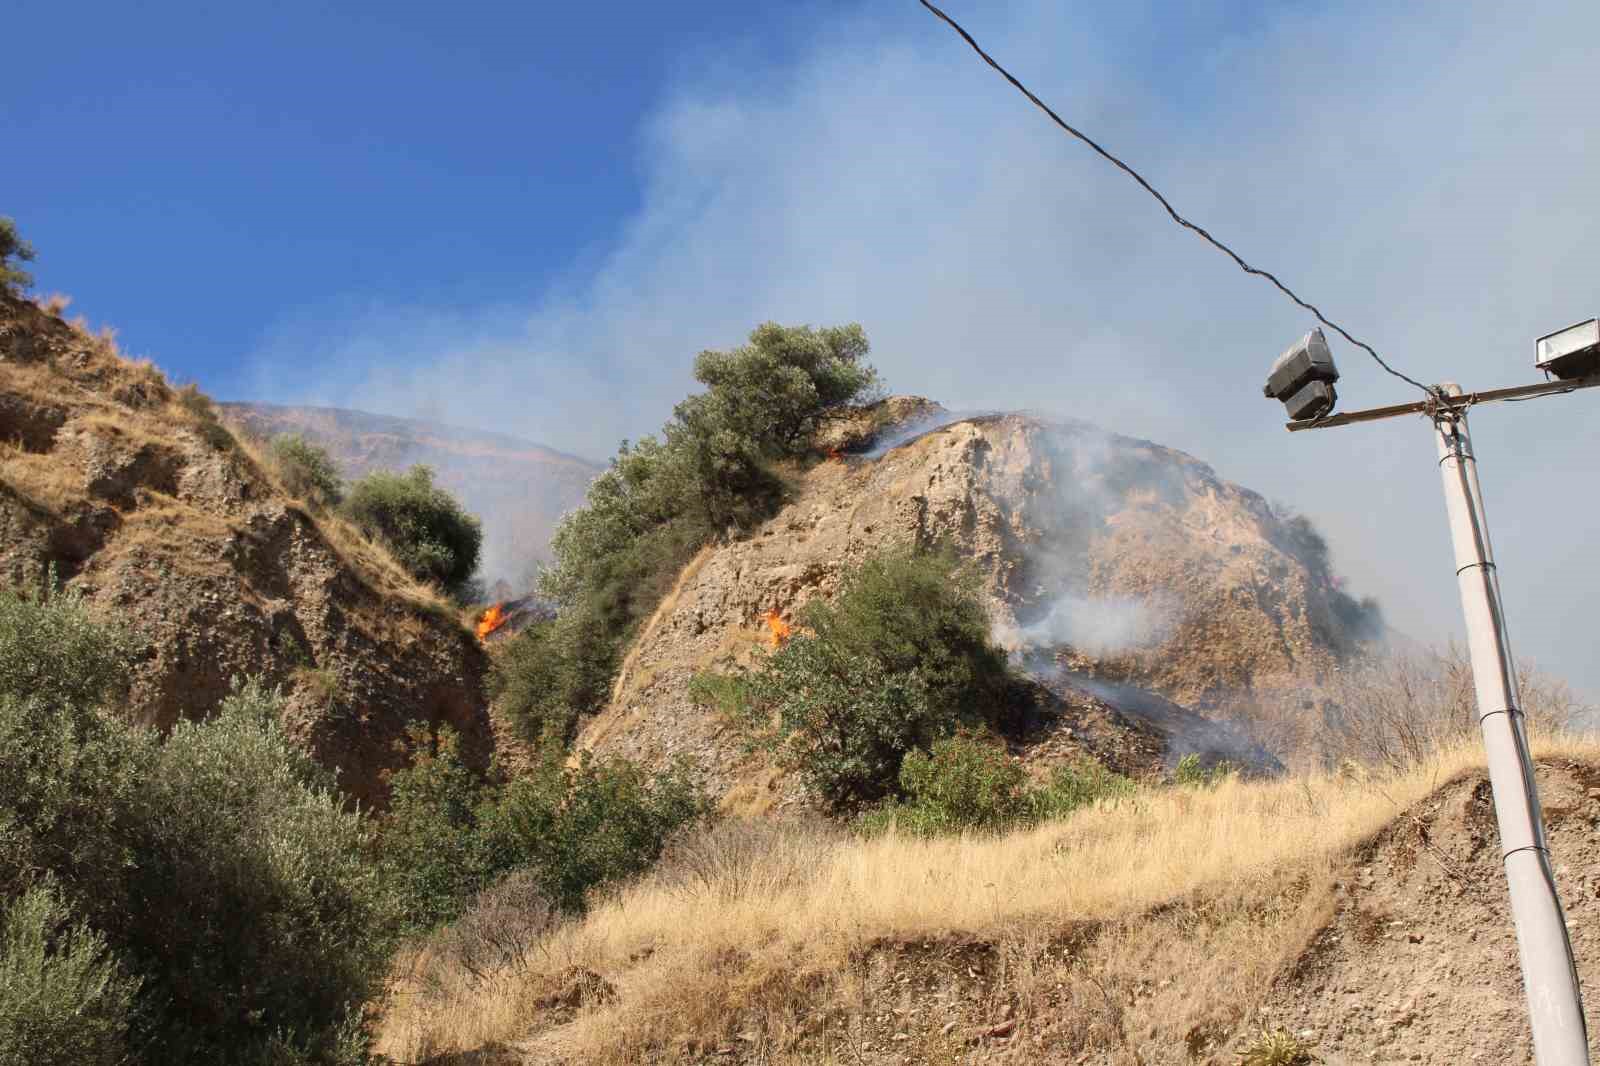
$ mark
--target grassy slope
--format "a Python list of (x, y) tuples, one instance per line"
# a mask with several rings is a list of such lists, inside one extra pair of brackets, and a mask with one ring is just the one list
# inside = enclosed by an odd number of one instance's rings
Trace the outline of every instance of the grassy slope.
[[(1177, 978), (1187, 991), (1154, 1013), (1148, 1036), (1167, 1046), (1204, 1046), (1241, 1021), (1329, 918), (1335, 883), (1355, 852), (1411, 808), (1482, 762), (1475, 746), (1467, 745), (1400, 775), (1312, 775), (1262, 782), (1229, 781), (1214, 790), (1167, 789), (1010, 836), (924, 840), (891, 837), (869, 840), (798, 833), (747, 863), (737, 880), (726, 869), (699, 883), (647, 878), (537, 944), (526, 969), (479, 982), (425, 951), (405, 961), (417, 980), (390, 1010), (381, 1033), (386, 1051), (403, 1060), (506, 1044), (528, 1061), (623, 1063), (732, 1047), (751, 1062), (854, 1062), (886, 1016), (892, 1042), (896, 1010), (913, 1013), (947, 1000), (952, 1021), (1027, 1015), (1040, 995), (1059, 1008), (1079, 998), (1080, 1047), (1124, 1044), (1141, 995), (1153, 997)], [(975, 977), (1010, 969), (1002, 1004), (980, 979), (966, 991), (923, 981), (917, 959), (937, 961), (942, 973), (969, 956)], [(551, 1008), (581, 970), (602, 977), (615, 991), (575, 1011)], [(1537, 755), (1600, 760), (1597, 742), (1556, 736), (1537, 743)], [(919, 991), (884, 1003), (880, 970), (887, 966)], [(915, 1061), (943, 1061), (941, 1047), (898, 1044)]]

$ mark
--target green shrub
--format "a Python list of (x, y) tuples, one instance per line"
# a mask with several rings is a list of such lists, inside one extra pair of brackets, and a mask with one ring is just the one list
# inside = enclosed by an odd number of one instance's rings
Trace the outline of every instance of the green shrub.
[(898, 779), (904, 799), (887, 802), (863, 815), (859, 825), (867, 832), (880, 832), (892, 826), (902, 832), (929, 835), (974, 831), (999, 831), (1060, 817), (1096, 802), (1132, 795), (1135, 784), (1095, 763), (1058, 766), (1044, 785), (1031, 785), (1021, 765), (1009, 757), (1002, 745), (992, 738), (963, 733), (936, 741), (928, 752), (914, 751), (905, 756)]
[(584, 506), (564, 517), (551, 541), (555, 563), (540, 576), (540, 592), (557, 603), (561, 613), (548, 629), (524, 633), (509, 644), (524, 644), (524, 654), (503, 654), (496, 666), (495, 689), (505, 694), (500, 704), (526, 737), (540, 741), (568, 736), (573, 721), (603, 704), (626, 643), (672, 585), (683, 565), (708, 541), (748, 529), (775, 511), (784, 488), (774, 464), (806, 456), (817, 420), (829, 410), (870, 393), (877, 385), (877, 372), (865, 361), (868, 345), (859, 325), (820, 329), (769, 324), (756, 328), (746, 345), (728, 352), (703, 351), (695, 362), (695, 376), (706, 390), (681, 402), (660, 435), (621, 445), (609, 468), (591, 484)]
[(871, 831), (893, 823), (899, 830), (926, 835), (971, 831), (1004, 829), (1024, 819), (1029, 811), (1026, 774), (998, 743), (965, 733), (936, 741), (929, 751), (912, 751), (905, 756), (898, 776), (904, 802), (887, 804), (863, 818), (864, 827)]
[(597, 762), (585, 754), (577, 768), (549, 766), (542, 773), (510, 781), (484, 821), (485, 841), (497, 869), (533, 867), (545, 895), (558, 909), (580, 911), (590, 890), (641, 873), (656, 860), (670, 835), (702, 815), (706, 808), (702, 795), (681, 769), (651, 776), (626, 761)]
[(138, 643), (123, 627), (101, 623), (90, 616), (79, 592), (58, 588), (53, 570), (48, 572), (35, 595), (25, 596), (12, 589), (0, 590), (0, 695), (36, 700), (83, 715), (98, 704), (113, 699), (124, 685)]
[(1238, 771), (1236, 767), (1225, 761), (1219, 761), (1209, 766), (1205, 764), (1198, 753), (1189, 753), (1180, 758), (1174, 768), (1172, 775), (1172, 784), (1181, 787), (1212, 788)]
[(1040, 821), (1063, 817), (1083, 807), (1105, 801), (1115, 802), (1132, 797), (1138, 788), (1133, 780), (1109, 770), (1098, 762), (1086, 761), (1056, 767), (1046, 783), (1029, 791), (1028, 802), (1030, 819)]
[(164, 1061), (244, 1062), (253, 1050), (275, 1044), (327, 1058), (350, 1009), (373, 993), (386, 961), (389, 896), (373, 858), (371, 826), (336, 795), (330, 777), (293, 746), (280, 725), (281, 697), (255, 683), (245, 683), (224, 700), (216, 717), (204, 723), (181, 722), (155, 751), (142, 795), (135, 841), (140, 866), (128, 875), (135, 915), (118, 938), (146, 981), (150, 1009), (158, 1024), (152, 1038)]
[(32, 261), (35, 257), (35, 251), (31, 244), (20, 237), (13, 218), (0, 216), (0, 291), (15, 292), (30, 287), (34, 280), (31, 274), (17, 266), (16, 262)]
[(129, 1017), (138, 982), (124, 975), (100, 935), (80, 921), (73, 921), (65, 904), (55, 895), (48, 882), (30, 888), (8, 905), (0, 902), (0, 1062), (41, 1066), (117, 1066), (127, 1061)]
[(988, 616), (974, 575), (949, 554), (894, 550), (867, 561), (847, 578), (833, 602), (812, 600), (799, 619), (810, 632), (795, 635), (751, 673), (742, 721), (757, 734), (774, 743), (820, 798), (839, 810), (857, 809), (897, 792), (902, 759), (913, 750), (926, 749), (961, 725), (996, 721), (1012, 702), (1012, 684), (1004, 652), (990, 641)]
[(478, 832), (479, 809), (490, 797), (485, 782), (459, 759), (459, 737), (448, 727), (441, 727), (436, 735), (415, 722), (407, 732), (412, 755), (410, 766), (389, 775), (390, 807), (381, 827), (383, 856), (388, 872), (386, 880), (395, 889), (404, 926), (413, 932), (428, 929), (456, 917), (465, 901), (489, 881), (489, 867)]
[(391, 775), (393, 802), (382, 833), (391, 882), (401, 890), (406, 923), (415, 932), (457, 918), (477, 893), (517, 870), (559, 911), (581, 911), (590, 890), (640, 872), (654, 862), (671, 833), (704, 814), (705, 798), (681, 770), (650, 776), (626, 761), (597, 762), (585, 756), (577, 767), (567, 767), (559, 757), (550, 758), (532, 772), (500, 785), (484, 781), (462, 765), (454, 736), (445, 729), (436, 739), (414, 726), (412, 739), (422, 751), (408, 768)]
[(102, 902), (106, 915), (116, 915), (122, 894), (120, 874), (134, 859), (129, 842), (130, 812), (141, 783), (145, 739), (98, 711), (122, 692), (135, 642), (123, 629), (94, 621), (76, 591), (60, 592), (49, 582), (31, 599), (10, 590), (0, 591), (0, 897), (16, 898), (42, 873), (52, 873), (72, 899)]
[(400, 563), (417, 578), (453, 589), (470, 579), (478, 565), (483, 540), (479, 519), (467, 513), (452, 495), (434, 484), (432, 469), (418, 464), (403, 475), (387, 472), (373, 472), (351, 484), (343, 505), (344, 513), (368, 535), (385, 541)]
[(744, 714), (752, 698), (751, 682), (743, 674), (722, 674), (708, 669), (693, 675), (688, 686), (688, 695), (693, 702), (727, 717), (737, 718)]
[(285, 488), (294, 495), (321, 506), (333, 506), (341, 502), (344, 490), (342, 478), (334, 461), (327, 450), (295, 433), (277, 436), (272, 442), (272, 455)]
[(498, 708), (513, 721), (524, 738), (542, 746), (565, 747), (573, 737), (581, 711), (601, 706), (609, 693), (616, 651), (615, 640), (595, 612), (578, 609), (569, 611), (553, 620), (532, 624), (497, 650), (489, 679), (489, 690)]
[[(134, 727), (113, 714), (131, 641), (119, 629), (92, 621), (75, 595), (50, 592), (34, 600), (0, 592), (0, 896), (9, 912), (48, 880), (58, 899), (98, 937), (139, 983), (130, 1042), (141, 1063), (245, 1063), (293, 1049), (303, 1062), (335, 1062), (350, 1051), (350, 1009), (368, 999), (383, 970), (389, 901), (371, 857), (369, 824), (335, 795), (326, 776), (293, 747), (278, 723), (278, 696), (254, 684), (239, 685), (212, 721), (178, 724), (164, 744), (154, 732)], [(73, 947), (80, 976), (97, 973)], [(65, 943), (88, 948), (90, 941), (69, 930)]]

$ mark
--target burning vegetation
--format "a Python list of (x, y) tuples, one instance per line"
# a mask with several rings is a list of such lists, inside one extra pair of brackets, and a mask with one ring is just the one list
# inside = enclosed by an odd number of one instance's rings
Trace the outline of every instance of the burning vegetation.
[(767, 612), (763, 618), (769, 631), (768, 636), (768, 644), (771, 649), (775, 650), (782, 646), (789, 638), (791, 634), (791, 625), (782, 619), (778, 611), (774, 609)]
[(483, 612), (476, 625), (476, 636), (481, 641), (485, 641), (490, 635), (506, 624), (510, 616), (505, 610), (503, 603), (496, 603)]

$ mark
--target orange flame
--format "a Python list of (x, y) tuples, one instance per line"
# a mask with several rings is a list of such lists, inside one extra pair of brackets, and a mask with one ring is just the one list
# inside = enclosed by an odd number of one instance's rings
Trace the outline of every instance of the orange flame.
[(777, 649), (789, 638), (791, 630), (790, 624), (784, 621), (776, 610), (769, 610), (764, 617), (769, 630), (768, 644), (770, 648)]
[(830, 448), (827, 452), (827, 456), (828, 460), (842, 462), (844, 461), (844, 456), (842, 452), (839, 448)]
[(497, 603), (489, 608), (481, 615), (476, 627), (476, 633), (479, 640), (484, 640), (492, 633), (504, 625), (509, 620), (509, 616), (504, 612), (502, 603)]

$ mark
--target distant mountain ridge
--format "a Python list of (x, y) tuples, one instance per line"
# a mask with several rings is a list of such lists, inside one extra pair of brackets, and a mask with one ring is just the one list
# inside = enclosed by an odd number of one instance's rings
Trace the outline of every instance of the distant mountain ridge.
[(346, 478), (357, 478), (376, 470), (403, 470), (420, 463), (434, 468), (439, 484), (459, 497), (467, 509), (483, 519), (485, 538), (482, 572), (488, 580), (505, 579), (519, 586), (533, 564), (549, 558), (549, 540), (561, 515), (582, 503), (589, 484), (602, 468), (587, 460), (511, 434), (341, 408), (236, 402), (221, 405), (235, 421), (262, 438), (296, 432), (328, 450)]

